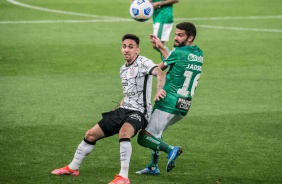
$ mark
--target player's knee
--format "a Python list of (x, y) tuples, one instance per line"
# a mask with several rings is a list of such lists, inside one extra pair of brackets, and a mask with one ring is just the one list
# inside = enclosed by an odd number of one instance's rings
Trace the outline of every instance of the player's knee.
[(119, 138), (129, 138), (133, 137), (134, 133), (134, 130), (133, 132), (129, 130), (123, 130), (125, 129), (119, 131)]
[(135, 132), (134, 128), (131, 124), (127, 123), (124, 123), (124, 124), (119, 131), (119, 138), (130, 138), (134, 136), (134, 132)]
[(95, 140), (92, 140), (95, 138), (91, 135), (91, 131), (89, 129), (85, 134), (85, 139), (86, 139), (91, 142)]
[(90, 129), (91, 130), (88, 130), (85, 134), (85, 139), (86, 139), (91, 142), (94, 142), (98, 140), (98, 138), (99, 140), (101, 136), (97, 136), (99, 135), (94, 133), (96, 132), (94, 131)]
[(90, 132), (90, 130), (89, 130), (85, 133), (85, 137), (89, 136)]

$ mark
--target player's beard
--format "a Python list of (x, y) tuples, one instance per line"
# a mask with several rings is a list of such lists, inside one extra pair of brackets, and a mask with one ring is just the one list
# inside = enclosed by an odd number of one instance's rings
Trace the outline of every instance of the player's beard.
[(176, 47), (186, 46), (184, 45), (186, 45), (188, 41), (188, 37), (184, 40), (186, 41), (180, 42), (174, 41), (178, 43), (176, 46), (175, 42), (173, 46)]

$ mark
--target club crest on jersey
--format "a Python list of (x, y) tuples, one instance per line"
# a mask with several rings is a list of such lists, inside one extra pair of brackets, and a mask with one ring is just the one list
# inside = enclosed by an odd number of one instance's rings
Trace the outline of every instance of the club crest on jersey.
[(130, 78), (135, 77), (137, 74), (138, 70), (139, 69), (133, 66), (132, 66), (128, 69), (127, 73), (127, 77)]

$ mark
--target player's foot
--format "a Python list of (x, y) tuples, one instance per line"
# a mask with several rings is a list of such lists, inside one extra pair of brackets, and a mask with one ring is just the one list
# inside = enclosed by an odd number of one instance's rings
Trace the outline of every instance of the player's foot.
[(147, 165), (146, 168), (145, 168), (142, 170), (136, 172), (136, 174), (140, 174), (151, 175), (159, 175), (160, 173), (160, 172), (157, 166), (153, 166)]
[(166, 167), (166, 171), (169, 172), (175, 167), (177, 157), (182, 153), (182, 151), (181, 147), (177, 146), (176, 145), (168, 155), (168, 159), (169, 159)]
[(116, 178), (108, 184), (130, 184), (130, 180), (128, 178), (124, 178), (121, 176), (117, 174), (117, 176), (116, 174), (114, 178)]
[(65, 167), (53, 170), (51, 173), (55, 175), (69, 175), (78, 176), (79, 174), (79, 170), (72, 170), (67, 166), (65, 166)]

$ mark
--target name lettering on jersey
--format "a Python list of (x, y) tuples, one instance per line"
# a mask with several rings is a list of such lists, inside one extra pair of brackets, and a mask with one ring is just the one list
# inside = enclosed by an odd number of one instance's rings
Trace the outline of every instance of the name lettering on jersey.
[(186, 69), (198, 71), (201, 71), (202, 68), (203, 67), (195, 64), (188, 64), (188, 67), (187, 65)]
[(201, 62), (202, 64), (203, 60), (203, 56), (198, 56), (194, 54), (189, 54), (188, 57), (189, 62), (190, 61), (197, 62)]

